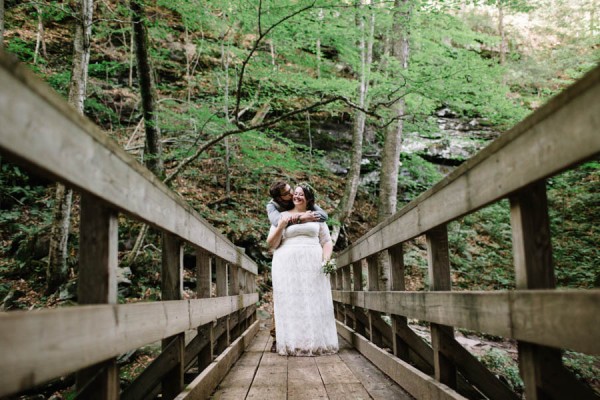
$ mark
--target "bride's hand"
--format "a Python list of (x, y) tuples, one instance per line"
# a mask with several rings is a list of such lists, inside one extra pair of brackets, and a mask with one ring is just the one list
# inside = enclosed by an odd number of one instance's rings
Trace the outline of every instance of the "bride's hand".
[(318, 222), (320, 221), (320, 217), (315, 212), (311, 211), (307, 211), (303, 213), (302, 213), (300, 218), (302, 222)]
[(289, 225), (290, 217), (288, 216), (285, 216), (281, 217), (278, 224), (278, 228), (281, 229), (287, 227), (288, 223)]

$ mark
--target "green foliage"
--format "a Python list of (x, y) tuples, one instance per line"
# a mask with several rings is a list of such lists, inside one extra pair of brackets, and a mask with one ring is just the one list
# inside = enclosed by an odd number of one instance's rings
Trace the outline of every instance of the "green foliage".
[(27, 42), (18, 37), (15, 37), (7, 42), (7, 51), (17, 56), (21, 61), (26, 62), (32, 62), (34, 58), (35, 48), (35, 43)]
[(519, 369), (517, 363), (503, 350), (493, 348), (478, 358), (490, 371), (499, 376), (501, 380), (508, 384), (511, 389), (518, 394), (522, 394), (524, 390), (524, 384), (519, 374)]
[(417, 27), (412, 38), (411, 66), (408, 77), (412, 90), (421, 95), (437, 102), (438, 105), (446, 105), (455, 110), (460, 110), (464, 116), (479, 116), (487, 118), (495, 125), (510, 126), (524, 117), (528, 111), (518, 104), (508, 99), (508, 87), (502, 84), (504, 70), (492, 59), (486, 59), (481, 56), (482, 47), (492, 45), (498, 39), (469, 30), (465, 24), (456, 18), (438, 13), (434, 19), (428, 14), (417, 14), (414, 22)]
[(416, 154), (401, 154), (401, 166), (399, 171), (398, 180), (399, 198), (402, 198), (404, 202), (409, 202), (423, 192), (431, 187), (441, 179), (442, 175), (435, 167), (434, 165), (428, 162)]
[(450, 224), (448, 229), (449, 239), (450, 258), (455, 278), (454, 283), (457, 287), (472, 290), (489, 290), (514, 289), (515, 285), (514, 269), (512, 259), (512, 249), (510, 215), (508, 201), (504, 200), (484, 208), (457, 221)]
[(46, 80), (51, 87), (59, 93), (66, 97), (68, 93), (71, 77), (71, 71), (64, 71), (50, 74), (46, 76)]
[[(276, 174), (280, 171), (309, 171), (322, 168), (311, 163), (311, 159), (308, 147), (298, 144), (287, 138), (277, 131), (271, 131), (266, 135), (252, 131), (240, 135), (240, 149), (242, 158), (241, 160), (249, 174), (250, 177), (268, 173)], [(312, 155), (317, 158), (318, 153)]]
[(600, 220), (600, 161), (591, 161), (577, 168), (551, 178), (548, 183), (548, 191), (553, 250), (556, 273), (557, 285), (563, 287), (590, 288), (600, 286), (600, 251), (597, 246), (600, 229), (597, 225), (596, 221)]
[(592, 382), (596, 381), (597, 383), (600, 378), (600, 368), (597, 366), (600, 365), (600, 357), (569, 351), (565, 351), (562, 357), (565, 366), (574, 373), (577, 378), (582, 381)]

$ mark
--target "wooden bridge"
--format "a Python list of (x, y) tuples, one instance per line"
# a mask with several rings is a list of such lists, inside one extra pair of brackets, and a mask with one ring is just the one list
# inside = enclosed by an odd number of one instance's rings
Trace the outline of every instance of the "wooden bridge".
[[(432, 188), (337, 256), (340, 267), (332, 280), (338, 331), (343, 344), (339, 355), (319, 358), (285, 358), (267, 352), (269, 338), (256, 316), (255, 263), (89, 121), (72, 110), (57, 94), (10, 57), (0, 52), (0, 154), (36, 173), (71, 186), (81, 194), (78, 294), (79, 306), (49, 310), (0, 313), (0, 397), (15, 395), (55, 378), (76, 373), (77, 399), (147, 399), (254, 398), (258, 399), (319, 398), (513, 399), (518, 397), (455, 340), (454, 327), (516, 339), (527, 400), (599, 398), (562, 366), (561, 349), (600, 355), (600, 290), (555, 290), (545, 183), (545, 179), (600, 154), (600, 67), (593, 71), (501, 137)], [(510, 200), (516, 291), (452, 291), (446, 224), (506, 197)], [(147, 223), (162, 232), (162, 301), (132, 304), (116, 304), (118, 214)], [(407, 292), (404, 283), (403, 242), (424, 235), (427, 241), (430, 289), (423, 292)], [(155, 341), (162, 341), (162, 352), (125, 390), (120, 392), (116, 356)], [(198, 299), (182, 300), (182, 262), (184, 246), (195, 249)], [(392, 261), (387, 287), (378, 287), (376, 257), (383, 252)], [(407, 318), (430, 322), (431, 346), (407, 325)], [(211, 297), (210, 282), (216, 283), (216, 296)], [(386, 323), (381, 314), (389, 314), (392, 324)]]

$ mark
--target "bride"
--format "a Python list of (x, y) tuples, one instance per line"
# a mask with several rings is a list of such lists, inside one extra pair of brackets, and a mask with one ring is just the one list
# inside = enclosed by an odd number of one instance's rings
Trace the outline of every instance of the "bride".
[(322, 261), (328, 261), (331, 256), (333, 246), (327, 225), (322, 222), (309, 222), (300, 224), (296, 222), (301, 214), (309, 210), (314, 210), (314, 193), (308, 185), (300, 185), (295, 188), (293, 199), (294, 209), (282, 213), (277, 227), (272, 226), (266, 242), (273, 251), (272, 274), (277, 351), (280, 355), (311, 356), (336, 353), (339, 349), (335, 323), (329, 278), (321, 270)]

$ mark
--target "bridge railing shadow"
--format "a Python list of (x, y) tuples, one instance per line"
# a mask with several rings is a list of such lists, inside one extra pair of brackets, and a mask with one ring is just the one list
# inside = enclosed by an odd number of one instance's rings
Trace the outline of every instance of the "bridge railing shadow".
[[(0, 313), (0, 351), (3, 361), (0, 370), (0, 397), (16, 394), (62, 376), (76, 374), (77, 399), (110, 398), (142, 399), (161, 393), (163, 399), (174, 398), (184, 390), (184, 375), (193, 365), (208, 384), (203, 390), (211, 391), (242, 351), (258, 328), (255, 305), (258, 300), (255, 284), (257, 265), (155, 176), (130, 156), (95, 125), (80, 115), (50, 88), (10, 56), (0, 51), (0, 154), (28, 170), (74, 189), (80, 196), (78, 306), (31, 311), (13, 311)], [(152, 226), (162, 234), (161, 301), (117, 305), (118, 229), (119, 214)], [(157, 341), (162, 341), (162, 352), (125, 391), (120, 392), (116, 356)], [(195, 253), (197, 276), (196, 299), (184, 299), (182, 283), (184, 247)], [(186, 343), (185, 332), (195, 331), (196, 335)]]
[[(518, 342), (519, 365), (527, 399), (550, 398), (598, 398), (590, 388), (582, 384), (562, 365), (561, 350), (566, 349), (589, 354), (600, 355), (600, 290), (556, 290), (546, 188), (546, 179), (600, 155), (600, 67), (596, 69), (504, 134), (433, 187), (395, 214), (375, 227), (338, 256), (338, 269), (331, 280), (339, 332), (380, 368), (417, 398), (458, 398), (457, 390), (467, 397), (518, 398), (510, 389), (455, 340), (454, 327), (513, 339)], [(516, 291), (452, 291), (447, 224), (503, 199), (509, 199)], [(421, 235), (426, 239), (429, 287), (427, 291), (411, 292), (405, 290), (404, 243)], [(429, 322), (431, 331), (431, 345), (427, 343), (408, 326), (408, 318)], [(378, 258), (388, 262), (390, 268), (380, 272)], [(391, 325), (381, 318), (383, 313), (391, 317)], [(363, 267), (367, 278), (363, 283)]]

